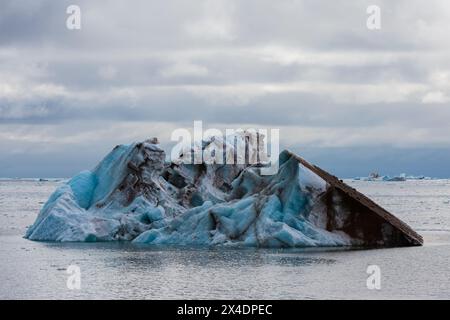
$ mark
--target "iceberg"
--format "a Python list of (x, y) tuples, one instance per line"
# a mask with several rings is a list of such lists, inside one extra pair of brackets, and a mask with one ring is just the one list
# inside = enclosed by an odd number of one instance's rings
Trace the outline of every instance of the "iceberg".
[(377, 174), (371, 174), (367, 177), (357, 177), (353, 178), (353, 180), (360, 181), (374, 181), (395, 182), (401, 182), (413, 180), (436, 180), (436, 178), (429, 177), (422, 175), (417, 176), (411, 175), (407, 175), (403, 173), (399, 175), (391, 176), (387, 175), (381, 176)]
[[(422, 238), (407, 225), (360, 193), (346, 185), (342, 181), (287, 150), (281, 152), (278, 158), (279, 171), (271, 176), (261, 174), (262, 163), (237, 165), (216, 163), (188, 164), (182, 158), (190, 153), (185, 151), (176, 161), (167, 161), (165, 151), (157, 144), (157, 140), (152, 139), (147, 141), (117, 146), (92, 170), (81, 172), (59, 187), (50, 197), (41, 210), (34, 223), (26, 232), (25, 238), (37, 241), (67, 241), (82, 242), (105, 241), (127, 241), (157, 245), (192, 245), (209, 246), (216, 245), (283, 248), (288, 247), (340, 246), (397, 246), (422, 245)], [(199, 144), (204, 151), (219, 140), (212, 138)], [(240, 141), (250, 141), (249, 149), (256, 148), (256, 139), (246, 139), (240, 135)], [(236, 153), (235, 147), (226, 139), (222, 140), (232, 153)]]

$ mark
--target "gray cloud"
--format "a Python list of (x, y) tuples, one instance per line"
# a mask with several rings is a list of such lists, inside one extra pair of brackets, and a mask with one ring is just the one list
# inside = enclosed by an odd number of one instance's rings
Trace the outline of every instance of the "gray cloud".
[[(323, 0), (287, 1), (254, 0), (248, 1), (119, 1), (4, 1), (0, 15), (0, 160), (4, 168), (0, 175), (10, 175), (6, 170), (18, 155), (36, 155), (36, 161), (43, 163), (46, 154), (66, 154), (75, 157), (73, 149), (89, 150), (89, 160), (101, 156), (100, 152), (117, 143), (159, 134), (167, 142), (170, 130), (180, 126), (191, 126), (193, 120), (204, 120), (208, 125), (233, 127), (246, 125), (282, 128), (282, 143), (293, 148), (315, 146), (327, 150), (334, 145), (355, 150), (362, 146), (387, 148), (450, 148), (450, 67), (448, 35), (450, 30), (450, 5), (444, 0), (424, 1), (349, 1), (338, 3)], [(72, 32), (65, 27), (66, 7), (75, 2), (82, 9), (82, 30)], [(381, 6), (382, 28), (378, 31), (370, 31), (365, 27), (369, 3)], [(418, 152), (412, 155), (419, 159)]]

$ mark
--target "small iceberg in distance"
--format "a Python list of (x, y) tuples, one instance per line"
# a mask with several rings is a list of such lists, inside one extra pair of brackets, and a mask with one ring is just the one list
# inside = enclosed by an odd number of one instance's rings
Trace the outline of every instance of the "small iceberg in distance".
[(395, 182), (399, 182), (411, 180), (434, 180), (434, 178), (424, 176), (424, 175), (415, 176), (413, 175), (408, 175), (404, 173), (403, 173), (399, 175), (392, 176), (386, 175), (380, 175), (377, 173), (371, 173), (369, 176), (365, 177), (357, 177), (353, 178), (353, 180), (362, 181), (380, 181)]
[[(279, 169), (275, 175), (261, 175), (261, 164), (246, 165), (210, 164), (185, 164), (181, 161), (166, 162), (166, 152), (153, 140), (117, 146), (92, 170), (83, 171), (57, 188), (43, 207), (34, 223), (27, 231), (25, 237), (37, 241), (127, 241), (158, 245), (192, 245), (209, 246), (213, 245), (265, 247), (358, 246), (405, 246), (422, 244), (422, 237), (404, 223), (363, 195), (328, 173), (287, 150), (281, 152), (278, 159)], [(253, 133), (245, 131), (237, 135), (237, 141), (249, 141), (248, 149), (255, 149)], [(204, 151), (219, 140), (212, 138), (200, 144)], [(226, 148), (235, 154), (234, 145), (223, 139)]]

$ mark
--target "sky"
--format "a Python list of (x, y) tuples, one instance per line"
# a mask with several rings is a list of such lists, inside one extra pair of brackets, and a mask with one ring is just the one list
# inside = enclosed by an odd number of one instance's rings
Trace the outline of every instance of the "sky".
[[(193, 120), (202, 120), (205, 128), (279, 128), (281, 147), (293, 151), (341, 177), (365, 176), (374, 171), (384, 174), (422, 174), (437, 177), (450, 177), (450, 2), (446, 0), (348, 1), (301, 0), (228, 0), (102, 1), (0, 0), (0, 177), (69, 177), (82, 170), (94, 167), (115, 145), (157, 137), (168, 150), (174, 143), (170, 141), (171, 132), (178, 128), (193, 129)], [(68, 30), (66, 8), (73, 3), (81, 8), (81, 30)], [(377, 5), (380, 9), (380, 30), (369, 30), (366, 25), (368, 5)]]

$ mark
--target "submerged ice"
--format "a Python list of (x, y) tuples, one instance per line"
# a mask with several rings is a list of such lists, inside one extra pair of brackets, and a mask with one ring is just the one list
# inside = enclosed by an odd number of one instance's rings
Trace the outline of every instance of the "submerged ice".
[[(381, 229), (370, 233), (372, 238), (368, 242), (366, 228), (352, 225), (356, 220), (353, 211), (354, 206), (345, 203), (342, 196), (329, 188), (327, 182), (305, 167), (286, 150), (279, 155), (279, 169), (277, 174), (269, 176), (261, 175), (261, 165), (185, 164), (181, 161), (167, 162), (165, 152), (152, 140), (143, 142), (117, 146), (91, 171), (81, 172), (56, 190), (43, 207), (35, 222), (27, 231), (25, 238), (41, 241), (105, 241), (124, 240), (139, 243), (185, 245), (231, 245), (263, 247), (341, 246), (346, 245), (383, 244), (399, 237), (388, 224), (373, 227)], [(212, 140), (201, 143), (204, 149), (216, 142)]]

